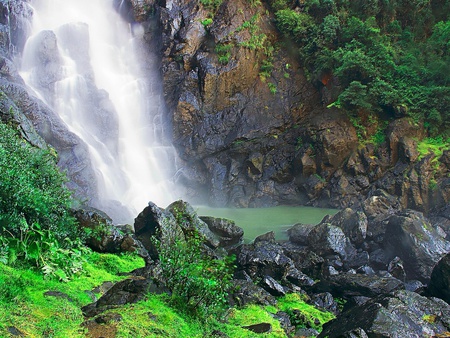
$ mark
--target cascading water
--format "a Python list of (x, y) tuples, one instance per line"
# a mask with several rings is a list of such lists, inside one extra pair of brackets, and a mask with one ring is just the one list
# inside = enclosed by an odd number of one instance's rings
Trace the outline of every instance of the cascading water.
[(114, 215), (114, 200), (131, 209), (133, 217), (144, 208), (149, 200), (163, 207), (174, 200), (174, 189), (169, 181), (175, 170), (175, 154), (172, 147), (164, 142), (164, 107), (161, 88), (155, 63), (149, 60), (150, 55), (142, 56), (137, 53), (137, 45), (145, 32), (141, 26), (127, 24), (113, 8), (113, 0), (31, 0), (34, 11), (31, 35), (26, 44), (22, 59), (21, 74), (27, 84), (48, 104), (56, 111), (72, 131), (88, 144), (92, 162), (98, 179), (100, 206), (116, 220), (128, 221), (122, 217)]

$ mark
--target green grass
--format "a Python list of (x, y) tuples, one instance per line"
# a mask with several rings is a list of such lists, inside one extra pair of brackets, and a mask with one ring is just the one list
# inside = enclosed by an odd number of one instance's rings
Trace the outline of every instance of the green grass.
[[(40, 272), (17, 268), (12, 268), (0, 263), (0, 337), (9, 337), (7, 329), (12, 326), (18, 329), (29, 337), (84, 337), (84, 329), (79, 326), (84, 320), (81, 311), (81, 307), (92, 302), (89, 291), (107, 281), (118, 281), (125, 278), (116, 274), (131, 271), (144, 265), (143, 260), (136, 256), (125, 255), (121, 256), (106, 254), (89, 253), (84, 264), (84, 273), (75, 277), (67, 283), (63, 283), (55, 279), (45, 278)], [(71, 301), (61, 298), (45, 296), (45, 291), (58, 291), (67, 294)]]
[[(45, 337), (66, 338), (86, 337), (87, 328), (81, 325), (86, 320), (81, 313), (81, 307), (93, 302), (91, 290), (107, 281), (115, 282), (127, 277), (119, 275), (143, 266), (143, 259), (133, 255), (98, 254), (90, 252), (85, 258), (84, 273), (74, 276), (69, 282), (61, 282), (54, 278), (45, 278), (40, 272), (18, 267), (12, 268), (0, 263), (0, 337), (9, 337), (8, 328), (15, 327), (28, 337), (35, 338)], [(322, 324), (333, 318), (332, 314), (323, 312), (304, 302), (300, 295), (294, 294), (280, 298), (276, 306), (264, 306), (252, 305), (241, 308), (230, 308), (222, 318), (209, 317), (202, 321), (178, 311), (169, 306), (168, 296), (149, 294), (146, 299), (135, 304), (129, 304), (103, 313), (120, 314), (122, 320), (104, 325), (115, 328), (117, 338), (154, 337), (209, 337), (214, 330), (218, 330), (233, 338), (259, 337), (266, 338), (286, 337), (280, 323), (271, 316), (281, 310), (291, 314), (298, 310), (309, 320), (309, 324), (320, 331)], [(256, 334), (241, 327), (266, 322), (272, 324), (272, 332), (265, 334)], [(65, 293), (70, 299), (45, 296), (45, 292), (50, 290)], [(314, 324), (315, 317), (320, 321), (319, 325)], [(306, 323), (296, 323), (299, 327)]]

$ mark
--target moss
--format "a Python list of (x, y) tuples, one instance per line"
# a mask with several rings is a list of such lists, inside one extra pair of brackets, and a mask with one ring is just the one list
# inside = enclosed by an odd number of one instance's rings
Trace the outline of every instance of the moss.
[[(323, 311), (318, 309), (313, 306), (306, 303), (304, 299), (298, 294), (289, 294), (278, 300), (278, 307), (283, 311), (288, 313), (291, 318), (291, 322), (295, 325), (299, 327), (305, 326), (312, 327), (317, 330), (321, 332), (323, 324), (335, 318), (335, 317), (332, 313)], [(307, 322), (301, 322), (305, 320)]]
[[(0, 263), (0, 338), (9, 336), (7, 329), (12, 326), (18, 329), (29, 337), (85, 337), (85, 329), (80, 326), (84, 319), (81, 311), (81, 307), (93, 301), (89, 295), (89, 291), (107, 281), (119, 281), (125, 277), (118, 274), (128, 272), (144, 265), (143, 260), (137, 256), (90, 253), (85, 257), (84, 273), (76, 276), (65, 284), (54, 278), (45, 278), (40, 272), (22, 268), (12, 268)], [(66, 294), (66, 298), (47, 296), (43, 294), (48, 291), (56, 291)]]

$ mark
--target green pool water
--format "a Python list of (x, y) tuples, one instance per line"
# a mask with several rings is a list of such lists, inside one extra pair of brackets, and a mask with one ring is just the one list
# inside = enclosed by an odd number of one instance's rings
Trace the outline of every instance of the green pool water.
[(236, 225), (244, 229), (244, 237), (247, 242), (262, 234), (266, 233), (270, 231), (274, 231), (277, 240), (286, 240), (288, 239), (286, 230), (296, 223), (316, 224), (320, 222), (325, 215), (334, 215), (339, 211), (335, 209), (320, 208), (301, 206), (281, 206), (266, 208), (244, 208), (240, 209), (228, 208), (213, 208), (205, 206), (196, 206), (194, 208), (199, 216), (210, 216), (230, 219), (235, 221)]

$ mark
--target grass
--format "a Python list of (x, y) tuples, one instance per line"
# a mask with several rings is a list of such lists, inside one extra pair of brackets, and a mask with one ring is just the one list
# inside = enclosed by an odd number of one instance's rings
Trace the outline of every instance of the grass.
[[(53, 278), (45, 278), (40, 272), (18, 267), (12, 268), (0, 263), (0, 337), (10, 337), (9, 329), (14, 327), (28, 337), (61, 337), (86, 337), (87, 328), (81, 324), (86, 321), (81, 312), (81, 307), (93, 302), (92, 290), (107, 281), (115, 282), (125, 278), (124, 274), (144, 265), (142, 259), (133, 255), (100, 254), (91, 252), (85, 258), (84, 273), (76, 276), (68, 282), (61, 282)], [(209, 337), (215, 329), (232, 337), (244, 338), (249, 337), (276, 338), (286, 336), (278, 321), (271, 316), (279, 311), (284, 311), (291, 315), (301, 312), (308, 323), (295, 322), (300, 327), (304, 325), (314, 327), (320, 331), (322, 324), (333, 318), (332, 314), (323, 312), (304, 302), (300, 295), (293, 294), (280, 298), (276, 306), (264, 306), (250, 305), (243, 308), (230, 308), (222, 318), (208, 318), (203, 322), (175, 310), (168, 305), (168, 296), (149, 294), (145, 300), (107, 311), (105, 315), (120, 314), (121, 320), (102, 325), (101, 330), (113, 327), (116, 338), (149, 337)], [(241, 327), (264, 322), (271, 323), (272, 332), (264, 334), (257, 334)], [(43, 294), (49, 290), (63, 293), (68, 296), (62, 297), (47, 296)], [(102, 295), (96, 294), (97, 299)]]

